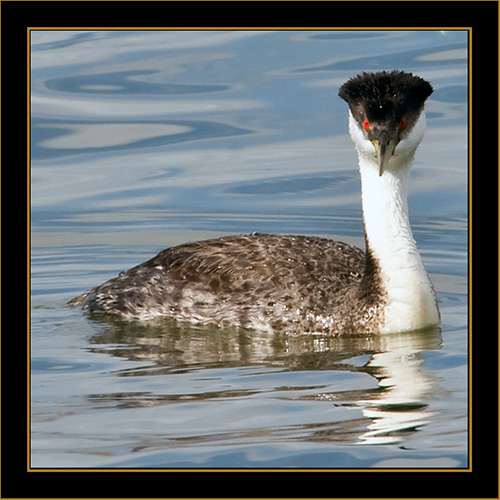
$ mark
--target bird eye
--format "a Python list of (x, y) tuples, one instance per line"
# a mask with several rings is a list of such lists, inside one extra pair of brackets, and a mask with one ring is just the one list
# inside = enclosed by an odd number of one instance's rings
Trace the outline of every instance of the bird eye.
[(400, 122), (399, 125), (399, 129), (401, 130), (405, 130), (407, 126), (407, 119), (404, 117), (403, 117)]
[(370, 129), (370, 125), (369, 121), (365, 118), (363, 122), (363, 127), (364, 125), (365, 130), (369, 130)]

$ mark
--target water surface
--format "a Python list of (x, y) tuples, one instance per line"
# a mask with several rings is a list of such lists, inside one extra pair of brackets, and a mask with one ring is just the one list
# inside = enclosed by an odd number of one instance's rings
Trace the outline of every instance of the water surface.
[[(221, 32), (113, 31), (31, 31), (31, 467), (316, 468), (467, 467), (468, 420), (467, 247), (467, 33), (462, 31), (261, 31)], [(327, 236), (364, 246), (356, 156), (347, 133), (347, 106), (337, 95), (339, 85), (359, 72), (396, 69), (410, 70), (431, 81), (435, 91), (427, 103), (428, 132), (418, 152), (412, 173), (409, 203), (415, 237), (437, 291), (443, 328), (408, 334), (330, 338), (316, 335), (300, 337), (162, 322), (146, 323), (97, 320), (65, 306), (67, 300), (174, 244), (221, 235), (256, 231)]]

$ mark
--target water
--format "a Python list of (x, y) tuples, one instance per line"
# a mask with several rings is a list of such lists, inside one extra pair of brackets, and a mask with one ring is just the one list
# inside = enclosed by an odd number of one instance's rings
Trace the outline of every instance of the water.
[[(468, 466), (467, 159), (467, 33), (463, 31), (273, 32), (31, 31), (31, 55), (31, 467), (204, 468), (463, 468)], [(396, 68), (412, 71), (431, 81), (436, 90), (427, 103), (428, 131), (414, 164), (409, 202), (414, 234), (437, 291), (443, 328), (408, 334), (331, 338), (319, 336), (289, 337), (235, 329), (221, 329), (172, 323), (98, 322), (64, 305), (68, 299), (175, 244), (220, 235), (255, 231), (322, 235), (364, 246), (356, 155), (347, 132), (347, 105), (337, 96), (338, 86), (358, 72)]]

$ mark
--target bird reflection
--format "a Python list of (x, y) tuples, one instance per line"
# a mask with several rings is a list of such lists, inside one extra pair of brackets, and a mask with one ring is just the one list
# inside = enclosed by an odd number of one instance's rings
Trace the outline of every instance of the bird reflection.
[(372, 370), (372, 374), (377, 378), (379, 387), (383, 390), (379, 398), (371, 400), (360, 400), (359, 404), (363, 410), (363, 414), (374, 421), (369, 425), (369, 430), (360, 436), (360, 441), (365, 444), (394, 443), (400, 440), (399, 434), (414, 430), (428, 423), (429, 418), (434, 414), (427, 410), (426, 402), (433, 391), (435, 384), (434, 378), (423, 366), (424, 360), (423, 351), (440, 347), (440, 329), (436, 328), (426, 332), (385, 336), (380, 338), (379, 352), (373, 354), (367, 366)]
[[(297, 395), (295, 390), (294, 399), (329, 401), (335, 406), (361, 411), (362, 419), (355, 417), (351, 423), (342, 422), (342, 432), (348, 433), (355, 444), (390, 444), (399, 442), (405, 436), (429, 422), (433, 414), (428, 408), (427, 402), (436, 391), (435, 380), (424, 364), (424, 351), (441, 349), (441, 331), (438, 327), (415, 332), (381, 335), (354, 335), (335, 337), (308, 335), (291, 336), (281, 333), (266, 333), (238, 328), (226, 328), (178, 323), (172, 320), (145, 323), (106, 319), (105, 323), (100, 319), (102, 331), (90, 339), (92, 351), (143, 363), (136, 367), (123, 370), (118, 374), (125, 377), (163, 375), (207, 368), (247, 367), (261, 365), (292, 371), (330, 370), (366, 373), (377, 382), (376, 387), (349, 389), (348, 383), (338, 392)], [(128, 395), (120, 393), (115, 395), (106, 394), (102, 397), (122, 407), (148, 406), (165, 404), (181, 396), (141, 394)], [(308, 438), (321, 441), (338, 439), (339, 428), (333, 425), (315, 423)], [(182, 395), (182, 399), (213, 399), (219, 397), (237, 397), (244, 394), (234, 390), (229, 393), (219, 394), (215, 392), (192, 395)]]

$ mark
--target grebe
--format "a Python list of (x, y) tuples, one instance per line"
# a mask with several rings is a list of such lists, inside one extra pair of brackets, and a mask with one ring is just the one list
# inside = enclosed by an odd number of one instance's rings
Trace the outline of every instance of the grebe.
[(144, 320), (161, 317), (226, 326), (230, 325), (291, 333), (345, 334), (350, 333), (385, 333), (415, 330), (438, 324), (440, 317), (435, 294), (412, 235), (408, 215), (406, 186), (414, 154), (424, 135), (425, 125), (424, 103), (433, 90), (427, 81), (410, 73), (394, 71), (362, 74), (347, 81), (339, 90), (339, 96), (349, 104), (349, 132), (357, 150), (360, 173), (366, 252), (345, 243), (317, 237), (262, 234), (238, 235), (185, 244), (164, 250), (151, 259), (94, 288), (69, 302), (88, 311)]

